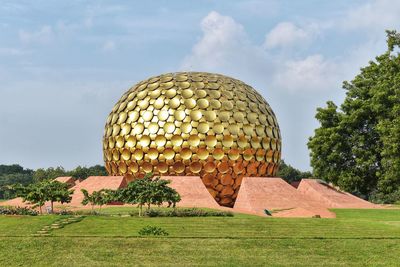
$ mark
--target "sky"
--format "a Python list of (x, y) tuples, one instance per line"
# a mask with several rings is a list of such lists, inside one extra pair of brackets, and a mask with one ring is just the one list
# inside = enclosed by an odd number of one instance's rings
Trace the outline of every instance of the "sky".
[(284, 161), (301, 170), (311, 170), (307, 140), (319, 125), (314, 117), (317, 108), (325, 106), (326, 101), (331, 100), (340, 105), (345, 97), (342, 82), (353, 78), (369, 61), (386, 50), (386, 29), (400, 29), (400, 1), (383, 0), (379, 1), (318, 1), (314, 0), (294, 1), (257, 0), (241, 1), (73, 1), (0, 1), (0, 164), (18, 164), (33, 169), (60, 166), (70, 169), (80, 165), (102, 164), (102, 135), (107, 115), (123, 93), (139, 81), (167, 72), (186, 71), (201, 71), (214, 72), (237, 78), (250, 85), (263, 95), (276, 114), (281, 129)]

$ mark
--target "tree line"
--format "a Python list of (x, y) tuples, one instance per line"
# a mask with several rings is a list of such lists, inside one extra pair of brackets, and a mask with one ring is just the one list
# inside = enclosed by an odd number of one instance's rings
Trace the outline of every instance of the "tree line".
[(44, 168), (40, 168), (36, 170), (26, 169), (21, 166), (17, 164), (11, 165), (0, 165), (0, 199), (10, 199), (15, 197), (15, 193), (11, 190), (10, 191), (10, 186), (16, 184), (20, 184), (25, 186), (33, 183), (56, 178), (62, 176), (71, 176), (75, 178), (85, 179), (90, 176), (101, 176), (108, 175), (108, 174), (104, 166), (98, 165), (93, 166), (89, 167), (79, 166), (72, 170), (66, 170), (62, 167), (57, 167), (55, 168), (51, 167), (46, 169)]

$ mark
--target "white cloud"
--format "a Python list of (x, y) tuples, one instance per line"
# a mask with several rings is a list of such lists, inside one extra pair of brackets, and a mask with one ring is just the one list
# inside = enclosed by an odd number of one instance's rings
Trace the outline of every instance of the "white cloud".
[(309, 42), (313, 36), (315, 28), (311, 28), (305, 29), (298, 27), (290, 22), (282, 22), (275, 26), (266, 36), (264, 46), (267, 48), (285, 47), (304, 43), (305, 42)]
[(115, 48), (116, 46), (114, 41), (109, 40), (105, 42), (102, 47), (102, 50), (106, 52), (108, 51), (112, 51), (116, 49)]
[(275, 78), (274, 82), (277, 87), (291, 91), (296, 91), (301, 90), (305, 91), (314, 90), (325, 90), (330, 89), (334, 83), (337, 83), (338, 77), (337, 78), (336, 64), (327, 60), (320, 54), (315, 54), (299, 60), (288, 60), (277, 73), (274, 78)]
[(224, 64), (234, 50), (241, 49), (245, 46), (244, 42), (247, 38), (244, 31), (243, 26), (235, 22), (231, 17), (223, 16), (213, 10), (201, 21), (201, 28), (203, 32), (203, 36), (199, 42), (192, 48), (192, 54), (185, 59), (183, 65), (184, 69), (191, 69), (193, 66), (211, 68), (216, 68)]
[(371, 31), (381, 33), (385, 29), (395, 29), (400, 27), (400, 21), (399, 17), (400, 11), (400, 1), (384, 0), (375, 0), (356, 7), (349, 10), (344, 18), (340, 20), (339, 25), (341, 25), (345, 31), (346, 30), (367, 29), (370, 34)]
[(31, 32), (23, 30), (19, 30), (19, 39), (24, 43), (43, 43), (41, 44), (49, 43), (53, 38), (54, 33), (51, 26), (47, 25), (44, 25), (40, 30)]
[(17, 56), (25, 54), (25, 52), (19, 49), (15, 48), (4, 47), (0, 47), (0, 56)]

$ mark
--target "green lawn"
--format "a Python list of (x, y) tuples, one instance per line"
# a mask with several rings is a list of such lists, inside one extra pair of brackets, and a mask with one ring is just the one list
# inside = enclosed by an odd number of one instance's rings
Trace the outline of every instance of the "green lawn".
[[(61, 229), (53, 230), (48, 238), (32, 236), (36, 231), (60, 218), (60, 216), (18, 217), (0, 216), (0, 261), (2, 266), (19, 266), (23, 265), (40, 266), (128, 266), (132, 265), (153, 266), (311, 266), (398, 266), (400, 255), (400, 210), (334, 210), (337, 214), (337, 219), (293, 219), (265, 218), (246, 215), (236, 215), (232, 217), (172, 218), (150, 218), (95, 216), (87, 216), (82, 221), (68, 225)], [(160, 226), (170, 234), (166, 237), (140, 237), (137, 231), (146, 225)], [(116, 208), (104, 210), (110, 214), (127, 214), (131, 208)]]

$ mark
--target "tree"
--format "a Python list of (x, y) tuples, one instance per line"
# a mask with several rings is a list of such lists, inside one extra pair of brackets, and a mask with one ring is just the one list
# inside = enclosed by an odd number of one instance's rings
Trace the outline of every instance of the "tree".
[(312, 177), (312, 173), (310, 172), (303, 172), (295, 168), (290, 165), (285, 163), (284, 160), (281, 160), (278, 172), (277, 171), (277, 176), (282, 178), (289, 183), (300, 180), (303, 178), (310, 178)]
[(16, 184), (27, 185), (33, 182), (33, 170), (25, 169), (17, 164), (12, 165), (0, 165), (0, 199), (9, 199), (15, 197), (15, 193), (12, 189), (12, 185)]
[(96, 166), (86, 167), (79, 166), (72, 170), (68, 172), (68, 176), (69, 175), (75, 178), (85, 179), (90, 176), (107, 176), (108, 174), (104, 166), (98, 165), (94, 165)]
[(42, 208), (46, 201), (46, 189), (38, 184), (31, 184), (27, 186), (24, 186), (20, 184), (17, 184), (13, 186), (13, 188), (16, 192), (17, 197), (22, 197), (23, 201), (29, 203), (34, 204), (34, 207), (39, 207), (40, 214), (42, 214)]
[(314, 136), (309, 139), (308, 146), (311, 152), (311, 163), (315, 176), (331, 182), (345, 190), (383, 202), (392, 202), (398, 200), (400, 193), (400, 59), (399, 53), (395, 53), (394, 49), (400, 47), (400, 35), (394, 31), (387, 31), (387, 38), (388, 50), (383, 54), (377, 57), (375, 61), (371, 61), (368, 66), (361, 69), (361, 73), (350, 82), (344, 82), (343, 87), (346, 91), (346, 97), (339, 109), (333, 102), (327, 102), (327, 107), (317, 109), (316, 117), (321, 124), (319, 128), (315, 130)]
[(27, 186), (19, 185), (15, 185), (14, 189), (19, 197), (22, 197), (24, 202), (29, 202), (40, 208), (40, 212), (42, 215), (42, 207), (46, 201), (50, 201), (51, 205), (51, 212), (55, 211), (54, 210), (54, 202), (68, 203), (71, 201), (73, 190), (68, 190), (68, 184), (63, 183), (53, 180), (44, 180)]
[(45, 189), (47, 193), (46, 194), (46, 200), (51, 202), (51, 212), (55, 211), (54, 210), (54, 202), (67, 203), (71, 202), (73, 190), (69, 190), (69, 185), (65, 183), (63, 183), (53, 180), (46, 180), (41, 183), (41, 184)]
[(113, 190), (109, 190), (103, 189), (99, 191), (94, 191), (90, 194), (87, 190), (83, 189), (81, 189), (82, 193), (84, 194), (84, 198), (82, 202), (83, 206), (84, 205), (90, 204), (93, 212), (95, 205), (99, 205), (101, 211), (102, 206), (107, 204), (113, 201), (114, 199), (114, 192)]
[(152, 178), (152, 173), (146, 174), (144, 178), (135, 180), (129, 183), (127, 187), (119, 190), (119, 200), (126, 203), (133, 204), (137, 204), (139, 208), (139, 217), (142, 213), (142, 208), (145, 204), (148, 211), (152, 205), (160, 205), (164, 202), (170, 203), (169, 206), (173, 204), (175, 206), (176, 203), (180, 201), (180, 197), (178, 193), (172, 188), (167, 185), (171, 182), (169, 181), (160, 179), (160, 177)]
[(34, 181), (37, 182), (44, 180), (54, 179), (61, 176), (67, 176), (67, 171), (62, 167), (60, 166), (55, 168), (51, 167), (47, 169), (40, 168), (35, 171), (33, 175)]

